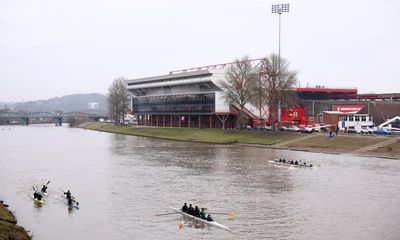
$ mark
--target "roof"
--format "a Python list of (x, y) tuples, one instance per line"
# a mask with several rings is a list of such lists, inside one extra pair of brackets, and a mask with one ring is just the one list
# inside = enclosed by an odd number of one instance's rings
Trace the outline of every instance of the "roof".
[(128, 86), (128, 87), (133, 85), (145, 83), (158, 82), (166, 81), (171, 80), (194, 78), (199, 77), (203, 77), (210, 76), (214, 73), (208, 70), (201, 70), (199, 71), (191, 72), (187, 72), (175, 74), (171, 74), (155, 76), (151, 77), (140, 78), (128, 80), (126, 81)]

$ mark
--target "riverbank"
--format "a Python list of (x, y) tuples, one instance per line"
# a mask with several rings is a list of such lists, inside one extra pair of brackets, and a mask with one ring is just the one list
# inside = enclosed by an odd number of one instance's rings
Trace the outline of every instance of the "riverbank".
[(8, 205), (4, 204), (3, 201), (0, 201), (0, 240), (30, 240), (31, 238), (28, 234), (24, 228), (18, 225), (15, 217), (12, 212), (8, 209)]
[[(394, 141), (395, 137), (371, 135), (339, 134), (338, 136), (327, 137), (327, 133), (321, 133), (305, 134), (293, 132), (250, 131), (246, 130), (220, 129), (170, 128), (135, 127), (123, 126), (117, 126), (113, 124), (103, 123), (83, 123), (78, 127), (86, 129), (129, 135), (159, 138), (163, 139), (221, 144), (237, 144), (261, 147), (327, 153), (349, 153), (361, 155), (400, 159), (400, 141)], [(384, 143), (391, 141), (388, 145)]]

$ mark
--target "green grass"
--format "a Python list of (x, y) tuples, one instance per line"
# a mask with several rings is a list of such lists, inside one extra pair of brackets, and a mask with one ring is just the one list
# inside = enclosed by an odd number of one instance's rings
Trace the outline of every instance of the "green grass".
[(28, 235), (23, 228), (15, 224), (16, 223), (16, 219), (15, 218), (5, 206), (1, 203), (0, 204), (0, 240), (6, 240), (10, 239), (23, 240), (31, 239)]
[(326, 137), (322, 135), (320, 135), (295, 143), (290, 146), (301, 147), (321, 148), (332, 149), (355, 150), (368, 146), (384, 141), (386, 139), (373, 136), (352, 136), (344, 135), (334, 136), (331, 138), (326, 139)]
[(122, 126), (116, 126), (115, 124), (101, 123), (83, 123), (78, 127), (89, 129), (108, 132), (139, 136), (155, 137), (160, 138), (184, 141), (193, 141), (213, 143), (224, 144), (235, 143), (258, 144), (271, 145), (283, 142), (289, 140), (301, 137), (301, 134), (294, 134), (273, 132), (238, 130), (226, 129), (207, 129), (185, 128), (161, 128), (143, 127), (145, 128)]

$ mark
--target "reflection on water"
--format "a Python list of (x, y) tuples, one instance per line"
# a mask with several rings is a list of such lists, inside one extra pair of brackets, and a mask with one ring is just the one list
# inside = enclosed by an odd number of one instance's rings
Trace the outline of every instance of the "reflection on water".
[[(347, 155), (329, 155), (224, 145), (213, 145), (129, 136), (61, 127), (32, 125), (28, 127), (15, 126), (0, 134), (0, 197), (7, 201), (15, 211), (20, 223), (32, 231), (37, 239), (194, 239), (198, 238), (221, 239), (338, 239), (399, 239), (399, 198), (400, 190), (394, 183), (399, 182), (400, 165), (398, 161), (356, 157)], [(210, 226), (199, 225), (177, 214), (155, 217), (156, 213), (168, 212), (168, 206), (180, 207), (185, 201), (216, 212), (236, 212), (238, 216), (214, 215), (215, 220), (233, 229), (236, 235)], [(270, 164), (268, 160), (283, 157), (321, 163), (321, 168), (309, 169), (295, 169)], [(33, 185), (39, 185), (51, 179), (48, 201), (43, 207), (35, 207), (29, 197)], [(67, 207), (58, 195), (58, 189), (70, 189), (79, 200), (81, 208), (76, 210)], [(180, 222), (184, 222), (184, 227), (179, 229)]]

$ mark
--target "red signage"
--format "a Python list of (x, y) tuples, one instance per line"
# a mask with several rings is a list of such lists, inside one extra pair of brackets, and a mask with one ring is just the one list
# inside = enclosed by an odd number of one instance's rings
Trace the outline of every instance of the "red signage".
[(332, 107), (332, 111), (345, 112), (343, 113), (352, 112), (357, 112), (363, 108), (365, 106), (363, 105), (333, 105)]

